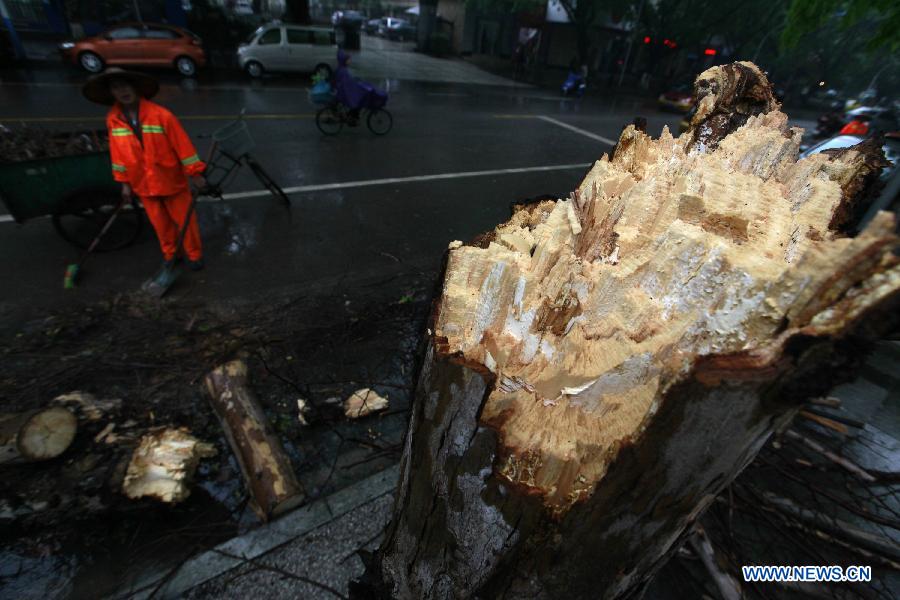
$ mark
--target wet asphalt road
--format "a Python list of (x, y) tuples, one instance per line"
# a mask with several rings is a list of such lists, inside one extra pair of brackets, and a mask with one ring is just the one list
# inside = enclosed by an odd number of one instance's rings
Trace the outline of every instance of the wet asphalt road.
[[(241, 172), (225, 191), (242, 197), (198, 205), (208, 269), (183, 276), (172, 293), (203, 300), (226, 299), (253, 300), (270, 295), (359, 280), (372, 281), (399, 270), (435, 270), (449, 241), (469, 239), (509, 217), (509, 203), (542, 194), (566, 195), (578, 182), (589, 164), (608, 150), (624, 124), (639, 114), (648, 117), (650, 133), (658, 135), (663, 125), (677, 126), (680, 116), (658, 112), (648, 100), (562, 100), (550, 90), (522, 87), (419, 82), (395, 79), (373, 81), (389, 90), (394, 126), (388, 136), (376, 137), (363, 127), (348, 129), (331, 138), (322, 136), (314, 125), (314, 108), (307, 99), (305, 77), (273, 77), (254, 83), (239, 75), (186, 81), (162, 73), (163, 88), (156, 100), (179, 115), (203, 155), (210, 142), (208, 136), (244, 107), (257, 148), (252, 153), (285, 189), (312, 185), (312, 190), (293, 193), (290, 213), (268, 196), (252, 194), (263, 188), (248, 172)], [(159, 266), (159, 249), (149, 227), (134, 247), (89, 258), (77, 291), (62, 291), (64, 267), (77, 258), (78, 252), (57, 236), (48, 219), (37, 219), (20, 225), (0, 219), (0, 276), (3, 280), (0, 321), (13, 323), (74, 302), (91, 301), (134, 290)], [(4, 73), (0, 79), (0, 124), (27, 119), (27, 124), (64, 129), (102, 125), (103, 110), (80, 97), (81, 73), (72, 69), (48, 67), (29, 73)], [(358, 181), (352, 188), (320, 189), (315, 186)], [(387, 178), (415, 178), (407, 181), (378, 182)], [(529, 171), (533, 167), (554, 167), (544, 171)]]

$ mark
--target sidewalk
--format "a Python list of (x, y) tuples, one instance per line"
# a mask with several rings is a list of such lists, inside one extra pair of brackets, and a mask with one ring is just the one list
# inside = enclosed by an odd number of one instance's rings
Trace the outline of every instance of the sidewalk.
[(350, 581), (362, 574), (364, 569), (357, 551), (377, 549), (388, 523), (393, 503), (392, 494), (400, 472), (395, 465), (327, 497), (323, 498), (241, 536), (232, 539), (179, 565), (174, 571), (158, 573), (134, 584), (131, 589), (112, 596), (118, 600), (154, 598), (281, 599), (285, 598), (330, 599), (346, 595)]

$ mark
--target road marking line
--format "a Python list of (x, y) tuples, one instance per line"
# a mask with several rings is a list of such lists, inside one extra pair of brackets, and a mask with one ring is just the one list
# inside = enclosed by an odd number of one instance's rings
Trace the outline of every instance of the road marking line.
[(548, 116), (541, 115), (536, 117), (542, 120), (556, 125), (595, 140), (603, 142), (610, 145), (615, 145), (617, 142), (608, 138), (583, 130)]
[[(315, 117), (315, 113), (289, 113), (285, 114), (266, 114), (246, 115), (242, 118), (249, 120), (255, 120), (284, 119), (288, 120), (295, 119), (305, 119)], [(184, 120), (235, 120), (237, 117), (233, 114), (231, 115), (188, 115), (178, 117)]]
[[(582, 169), (590, 167), (592, 163), (578, 163), (574, 164), (555, 165), (478, 171), (463, 172), (380, 179), (289, 187), (282, 190), (287, 194), (321, 191), (394, 184), (399, 184), (429, 181), (466, 178), (483, 176), (500, 175), (566, 170)], [(227, 200), (267, 196), (271, 193), (267, 190), (252, 191), (224, 194), (223, 198)]]
[[(291, 187), (282, 189), (287, 194), (332, 190), (383, 185), (396, 184), (486, 176), (582, 169), (589, 168), (593, 163), (576, 163), (570, 164), (528, 167), (438, 174), (368, 180)], [(267, 196), (271, 193), (267, 190), (259, 190), (245, 192), (227, 193), (222, 196), (224, 200), (242, 199)], [(15, 221), (11, 215), (0, 215), (0, 223)], [(198, 202), (217, 202), (216, 198), (200, 197)]]
[[(101, 116), (83, 116), (81, 117), (73, 116), (71, 117), (0, 117), (0, 123), (5, 122), (73, 122), (96, 121), (105, 121), (105, 117)], [(259, 120), (282, 119), (288, 120), (297, 119), (305, 119), (315, 117), (314, 113), (288, 113), (284, 114), (264, 114), (244, 115), (243, 119), (250, 120)], [(237, 114), (230, 114), (228, 115), (179, 115), (179, 119), (184, 120), (236, 120)]]

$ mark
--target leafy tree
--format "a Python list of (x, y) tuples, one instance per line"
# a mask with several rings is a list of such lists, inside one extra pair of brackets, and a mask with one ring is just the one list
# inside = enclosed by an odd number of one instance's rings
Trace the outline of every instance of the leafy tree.
[(884, 49), (895, 51), (900, 48), (900, 4), (895, 0), (792, 0), (786, 19), (786, 24), (781, 39), (784, 46), (788, 49), (799, 44), (803, 37), (820, 29), (831, 21), (837, 21), (842, 28), (847, 29), (864, 22), (875, 32), (868, 40), (867, 50), (871, 52)]

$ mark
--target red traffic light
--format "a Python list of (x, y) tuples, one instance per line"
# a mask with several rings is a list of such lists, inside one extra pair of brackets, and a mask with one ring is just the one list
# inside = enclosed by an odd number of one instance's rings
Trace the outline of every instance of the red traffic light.
[(649, 36), (645, 36), (643, 39), (643, 43), (645, 44), (649, 44), (651, 42), (651, 38)]
[(715, 49), (711, 48), (707, 48), (704, 50), (704, 54), (708, 56), (714, 56), (718, 53)]

